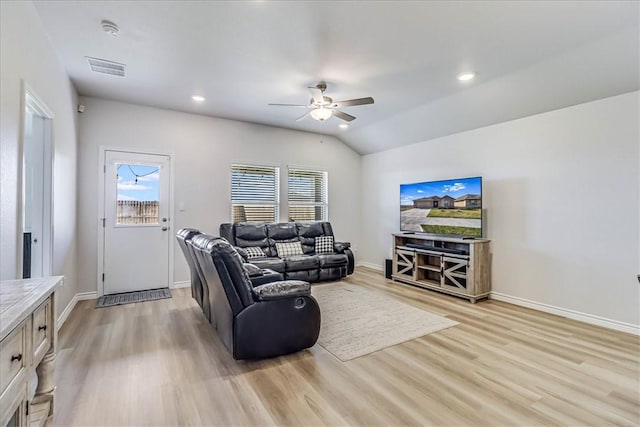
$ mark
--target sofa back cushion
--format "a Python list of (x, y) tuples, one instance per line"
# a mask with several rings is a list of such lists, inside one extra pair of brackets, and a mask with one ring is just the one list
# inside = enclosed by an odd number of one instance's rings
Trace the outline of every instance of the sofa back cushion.
[(273, 251), (273, 256), (279, 256), (277, 253), (275, 243), (284, 243), (299, 242), (297, 225), (294, 223), (272, 223), (266, 225), (267, 232), (270, 246)]
[(234, 246), (237, 246), (235, 239), (235, 229), (234, 224), (230, 223), (224, 223), (220, 225), (219, 229), (219, 233), (220, 237), (224, 238), (230, 243)]
[(235, 231), (235, 245), (242, 248), (255, 247), (260, 247), (267, 256), (275, 256), (275, 250), (272, 250), (269, 244), (266, 227), (264, 223), (238, 223), (234, 225)]
[(303, 248), (303, 252), (306, 254), (315, 253), (316, 238), (327, 235), (323, 222), (310, 222), (308, 223), (297, 223), (299, 233), (299, 237)]
[[(205, 248), (210, 254), (222, 284), (227, 295), (235, 293), (239, 299), (243, 307), (253, 304), (252, 288), (250, 280), (247, 272), (244, 268), (242, 259), (236, 250), (224, 239), (219, 238), (214, 240)], [(238, 314), (239, 311), (234, 310), (234, 314)]]

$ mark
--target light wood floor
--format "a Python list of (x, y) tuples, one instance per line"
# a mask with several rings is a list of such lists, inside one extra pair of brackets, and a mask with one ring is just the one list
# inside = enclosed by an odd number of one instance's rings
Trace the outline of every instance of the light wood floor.
[(429, 425), (452, 426), (505, 425), (640, 425), (639, 366), (640, 338), (488, 299), (473, 305), (460, 299), (387, 281), (377, 272), (361, 268), (346, 282), (383, 292), (422, 309), (454, 319), (461, 324), (348, 362), (341, 362), (317, 344), (311, 349), (285, 357), (255, 362), (234, 362), (186, 289), (174, 290), (172, 299), (95, 310), (95, 301), (80, 301), (61, 330), (57, 360), (56, 425), (368, 425)]

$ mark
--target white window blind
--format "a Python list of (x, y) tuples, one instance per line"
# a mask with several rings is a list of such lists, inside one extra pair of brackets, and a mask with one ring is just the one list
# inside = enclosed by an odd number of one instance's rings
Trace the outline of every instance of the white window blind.
[(328, 221), (328, 172), (322, 171), (294, 168), (288, 168), (288, 207), (290, 220), (295, 221)]
[(234, 223), (247, 221), (254, 222), (274, 222), (278, 221), (279, 185), (279, 168), (275, 167), (236, 164), (232, 164), (231, 181), (232, 220)]

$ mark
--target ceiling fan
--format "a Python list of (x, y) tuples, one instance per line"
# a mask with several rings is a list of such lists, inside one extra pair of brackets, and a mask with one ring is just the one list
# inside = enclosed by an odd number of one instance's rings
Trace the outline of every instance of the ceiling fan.
[(297, 122), (309, 116), (318, 121), (323, 121), (328, 119), (333, 116), (349, 122), (355, 119), (356, 117), (338, 110), (340, 108), (361, 105), (374, 104), (374, 99), (370, 97), (347, 100), (334, 102), (332, 98), (324, 95), (327, 86), (325, 81), (320, 81), (316, 86), (308, 87), (311, 93), (312, 97), (308, 105), (296, 104), (280, 104), (272, 103), (267, 105), (276, 106), (299, 107), (309, 109), (306, 113), (296, 119)]

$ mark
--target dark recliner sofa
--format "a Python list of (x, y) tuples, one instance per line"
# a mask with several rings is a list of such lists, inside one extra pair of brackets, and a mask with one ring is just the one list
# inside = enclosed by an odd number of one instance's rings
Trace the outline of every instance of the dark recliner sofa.
[(210, 305), (209, 296), (209, 291), (207, 287), (204, 283), (204, 278), (199, 265), (196, 260), (195, 254), (189, 242), (196, 236), (202, 234), (199, 230), (192, 228), (183, 228), (177, 232), (176, 237), (190, 270), (191, 284), (191, 290), (192, 296), (201, 307), (206, 318), (211, 321)]
[(192, 236), (188, 243), (192, 248), (204, 277), (204, 284), (210, 294), (212, 323), (215, 327), (221, 340), (235, 359), (255, 359), (278, 356), (298, 351), (313, 346), (318, 339), (321, 319), (319, 307), (316, 300), (312, 297), (309, 283), (297, 280), (272, 282), (253, 287), (238, 251), (224, 239), (203, 234)]
[[(354, 258), (348, 242), (334, 242), (332, 252), (319, 254), (315, 252), (316, 238), (323, 236), (334, 236), (330, 222), (319, 222), (257, 223), (245, 222), (232, 224), (228, 223), (220, 224), (220, 235), (236, 247), (245, 260), (261, 268), (270, 269), (283, 274), (286, 279), (313, 282), (328, 280), (338, 280), (354, 272)], [(276, 243), (288, 243), (300, 241), (304, 254), (285, 257), (278, 257), (276, 249)], [(250, 258), (245, 249), (260, 247), (266, 256), (255, 258)]]

